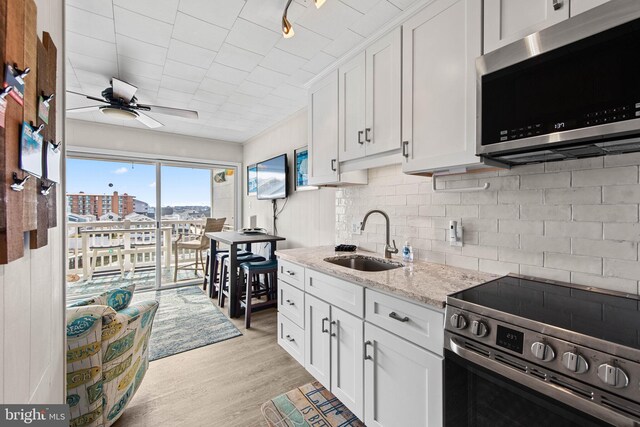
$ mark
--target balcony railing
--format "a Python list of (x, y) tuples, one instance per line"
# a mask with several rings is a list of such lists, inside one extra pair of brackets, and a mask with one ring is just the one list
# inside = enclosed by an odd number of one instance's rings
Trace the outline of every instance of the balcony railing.
[[(189, 220), (162, 220), (159, 234), (155, 221), (99, 221), (76, 223), (68, 223), (67, 233), (68, 263), (68, 273), (78, 275), (81, 280), (90, 280), (94, 274), (110, 273), (123, 275), (130, 270), (135, 273), (136, 269), (155, 267), (158, 254), (156, 247), (156, 238), (160, 239), (161, 268), (168, 270), (175, 268), (174, 243), (180, 233), (188, 233), (192, 236), (201, 234), (205, 223), (205, 218)], [(178, 264), (196, 262), (196, 251), (181, 249), (178, 255)]]

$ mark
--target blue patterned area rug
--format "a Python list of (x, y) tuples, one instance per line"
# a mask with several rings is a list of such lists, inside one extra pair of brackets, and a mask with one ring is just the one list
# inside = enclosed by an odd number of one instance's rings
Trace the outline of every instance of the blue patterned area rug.
[(243, 335), (235, 326), (212, 302), (197, 285), (187, 287), (150, 292), (143, 292), (134, 294), (134, 301), (140, 301), (155, 298), (160, 304), (154, 320), (149, 346), (149, 351), (151, 361), (237, 337)]

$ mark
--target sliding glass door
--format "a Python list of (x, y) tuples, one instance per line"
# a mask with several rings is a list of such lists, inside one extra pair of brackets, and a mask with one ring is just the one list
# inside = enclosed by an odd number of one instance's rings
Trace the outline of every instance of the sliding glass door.
[(69, 157), (67, 161), (67, 201), (68, 295), (70, 299), (97, 294), (111, 288), (135, 282), (137, 291), (198, 283), (203, 281), (208, 245), (204, 232), (234, 228), (239, 190), (236, 167), (170, 162), (145, 162), (109, 158)]

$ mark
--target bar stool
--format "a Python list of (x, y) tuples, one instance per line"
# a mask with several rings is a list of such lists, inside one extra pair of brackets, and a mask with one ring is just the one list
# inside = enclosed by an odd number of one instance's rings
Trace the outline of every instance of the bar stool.
[[(228, 278), (229, 274), (228, 273), (230, 262), (228, 256), (224, 261), (222, 265), (222, 271), (220, 277), (220, 282), (218, 296), (218, 302), (220, 307), (223, 308), (225, 296), (228, 296), (229, 289)], [(253, 254), (237, 256), (237, 261), (238, 265), (247, 262), (265, 261), (265, 258), (261, 256)], [(243, 278), (238, 275), (238, 280), (240, 284), (243, 284)]]
[[(209, 295), (210, 298), (214, 298), (218, 296), (219, 289), (220, 277), (219, 271), (224, 264), (225, 260), (229, 257), (229, 250), (217, 250), (216, 256), (213, 262), (214, 262), (213, 269), (214, 273), (214, 277), (209, 279), (211, 284)], [(237, 253), (238, 256), (249, 255), (252, 253), (238, 248)], [(207, 257), (208, 257), (206, 263), (208, 272), (209, 258), (210, 254), (208, 252)], [(203, 286), (203, 290), (206, 290), (206, 277)]]
[[(241, 288), (238, 289), (241, 306), (245, 306), (245, 328), (250, 329), (251, 315), (252, 310), (265, 308), (277, 305), (277, 273), (278, 267), (277, 260), (267, 260), (263, 261), (243, 262), (240, 267), (243, 272), (242, 277), (246, 279), (246, 287), (243, 300), (241, 293)], [(257, 304), (252, 304), (252, 298), (266, 296), (267, 298), (266, 302), (262, 302)], [(260, 275), (264, 275), (264, 284), (260, 282)]]

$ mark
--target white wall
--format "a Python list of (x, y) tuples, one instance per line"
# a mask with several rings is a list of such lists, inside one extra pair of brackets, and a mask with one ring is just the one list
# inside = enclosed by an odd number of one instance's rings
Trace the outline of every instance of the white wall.
[(241, 144), (147, 130), (98, 123), (78, 120), (67, 120), (66, 132), (67, 150), (79, 150), (97, 153), (105, 151), (114, 151), (147, 154), (154, 159), (167, 159), (182, 158), (208, 160), (242, 163), (243, 149)]
[[(24, 257), (5, 266), (0, 266), (0, 341), (2, 345), (0, 353), (0, 403), (61, 403), (65, 402), (64, 373), (65, 360), (64, 351), (64, 287), (62, 265), (63, 198), (60, 189), (58, 193), (58, 227), (49, 230), (49, 245), (37, 250), (29, 250), (27, 238)], [(62, 112), (64, 108), (63, 81), (63, 0), (36, 0), (38, 11), (38, 32), (49, 31), (58, 49), (57, 108), (57, 134), (59, 139), (63, 139), (63, 127)]]
[[(278, 244), (279, 248), (302, 247), (335, 244), (335, 190), (330, 188), (299, 192), (294, 192), (294, 172), (293, 155), (294, 150), (307, 145), (307, 110), (302, 110), (290, 118), (247, 142), (244, 146), (243, 192), (244, 204), (244, 217), (243, 226), (249, 226), (249, 216), (257, 215), (257, 225), (272, 231), (272, 202), (257, 200), (255, 196), (246, 196), (246, 166), (285, 153), (287, 154), (289, 162), (289, 197), (286, 205), (278, 220), (278, 234), (286, 238), (286, 241)], [(278, 201), (278, 207), (284, 206), (284, 201)]]
[[(640, 237), (639, 207), (640, 201), (639, 165), (640, 153), (523, 166), (512, 169), (439, 178), (438, 187), (451, 189), (480, 185), (488, 181), (491, 186), (488, 191), (433, 193), (430, 178), (403, 175), (398, 165), (369, 170), (369, 185), (338, 190), (336, 198), (339, 238), (382, 253), (385, 227), (379, 215), (371, 216), (371, 224), (362, 235), (353, 235), (349, 232), (352, 221), (360, 221), (367, 210), (375, 208), (385, 210), (391, 217), (391, 233), (399, 246), (409, 239), (419, 258), (448, 265), (502, 274), (510, 272), (637, 294), (640, 277), (640, 264), (638, 256)], [(464, 228), (464, 247), (450, 247), (447, 241), (447, 230), (450, 220), (460, 221)]]

